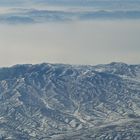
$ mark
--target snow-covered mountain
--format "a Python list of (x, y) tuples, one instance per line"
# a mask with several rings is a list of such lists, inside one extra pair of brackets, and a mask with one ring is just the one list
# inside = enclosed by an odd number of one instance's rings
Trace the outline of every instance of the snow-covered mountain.
[(129, 65), (122, 63), (113, 63), (110, 64), (93, 66), (81, 65), (82, 66), (75, 65), (53, 64), (47, 64), (47, 63), (35, 65), (18, 65), (8, 68), (1, 68), (0, 71), (0, 139), (19, 140), (79, 140), (120, 140), (124, 139), (135, 140), (140, 140), (140, 65)]

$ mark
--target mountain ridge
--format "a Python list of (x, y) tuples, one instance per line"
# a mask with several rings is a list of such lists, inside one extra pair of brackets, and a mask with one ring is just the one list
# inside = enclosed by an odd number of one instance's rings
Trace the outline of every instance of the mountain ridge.
[(139, 140), (139, 134), (140, 104), (140, 65), (129, 65), (124, 63), (120, 63), (112, 62), (114, 63), (93, 66), (85, 65), (50, 64), (46, 63), (33, 65), (29, 64), (25, 65), (18, 65), (8, 68), (0, 68), (0, 138), (10, 139), (12, 140), (17, 139), (24, 140), (51, 139), (49, 140), (66, 139), (99, 139), (103, 140), (126, 139)]

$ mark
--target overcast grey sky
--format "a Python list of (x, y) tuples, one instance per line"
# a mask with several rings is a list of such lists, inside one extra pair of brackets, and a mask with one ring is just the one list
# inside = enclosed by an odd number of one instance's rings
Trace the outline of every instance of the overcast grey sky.
[[(40, 63), (44, 62), (55, 63), (83, 64), (92, 64), (92, 65), (100, 63), (109, 63), (113, 61), (118, 61), (135, 64), (140, 62), (140, 19), (125, 19), (121, 20), (117, 19), (96, 19), (76, 20), (56, 22), (54, 21), (50, 22), (34, 23), (22, 23), (23, 19), (19, 18), (19, 12), (18, 15), (18, 23), (20, 19), (20, 24), (9, 24), (9, 19), (11, 23), (11, 17), (9, 18), (9, 16), (11, 13), (10, 9), (6, 7), (0, 7), (0, 15), (2, 15), (2, 21), (4, 16), (8, 16), (5, 21), (0, 23), (0, 67), (12, 65), (16, 64), (29, 63)], [(25, 20), (28, 22), (33, 21), (26, 18)], [(12, 23), (15, 18), (12, 17)], [(3, 16), (4, 13), (9, 14)], [(50, 10), (52, 7), (50, 5)], [(67, 7), (62, 7), (65, 9)], [(59, 9), (59, 7), (56, 8)], [(17, 22), (17, 16), (16, 20)]]

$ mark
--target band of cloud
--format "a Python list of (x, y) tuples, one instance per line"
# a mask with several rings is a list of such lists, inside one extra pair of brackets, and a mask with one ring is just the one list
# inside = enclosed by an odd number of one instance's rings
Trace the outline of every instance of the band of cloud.
[(72, 21), (75, 20), (86, 20), (103, 19), (109, 19), (107, 20), (119, 19), (123, 20), (124, 19), (140, 19), (140, 11), (137, 10), (133, 11), (125, 11), (121, 10), (117, 11), (101, 10), (93, 11), (76, 11), (72, 12), (68, 11), (60, 11), (46, 10), (28, 9), (21, 9), (10, 13), (2, 14), (0, 14), (0, 23), (21, 24), (37, 23), (54, 22)]

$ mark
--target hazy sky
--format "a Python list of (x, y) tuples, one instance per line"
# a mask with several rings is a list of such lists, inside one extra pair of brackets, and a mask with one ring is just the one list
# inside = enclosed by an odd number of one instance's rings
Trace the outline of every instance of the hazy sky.
[[(128, 63), (140, 63), (140, 19), (125, 19), (121, 20), (99, 19), (88, 20), (90, 19), (82, 20), (76, 20), (56, 22), (55, 21), (49, 22), (36, 23), (22, 24), (20, 18), (20, 24), (9, 24), (9, 19), (5, 21), (0, 23), (0, 67), (5, 66), (24, 63), (40, 63), (44, 62), (55, 63), (85, 64), (92, 64), (92, 65), (100, 63), (109, 63), (113, 61), (120, 61)], [(7, 10), (7, 7), (0, 7), (0, 14), (2, 18), (7, 16), (2, 14), (8, 13), (8, 18), (10, 9)], [(31, 21), (26, 18), (25, 21)], [(13, 16), (12, 19), (13, 22)]]

